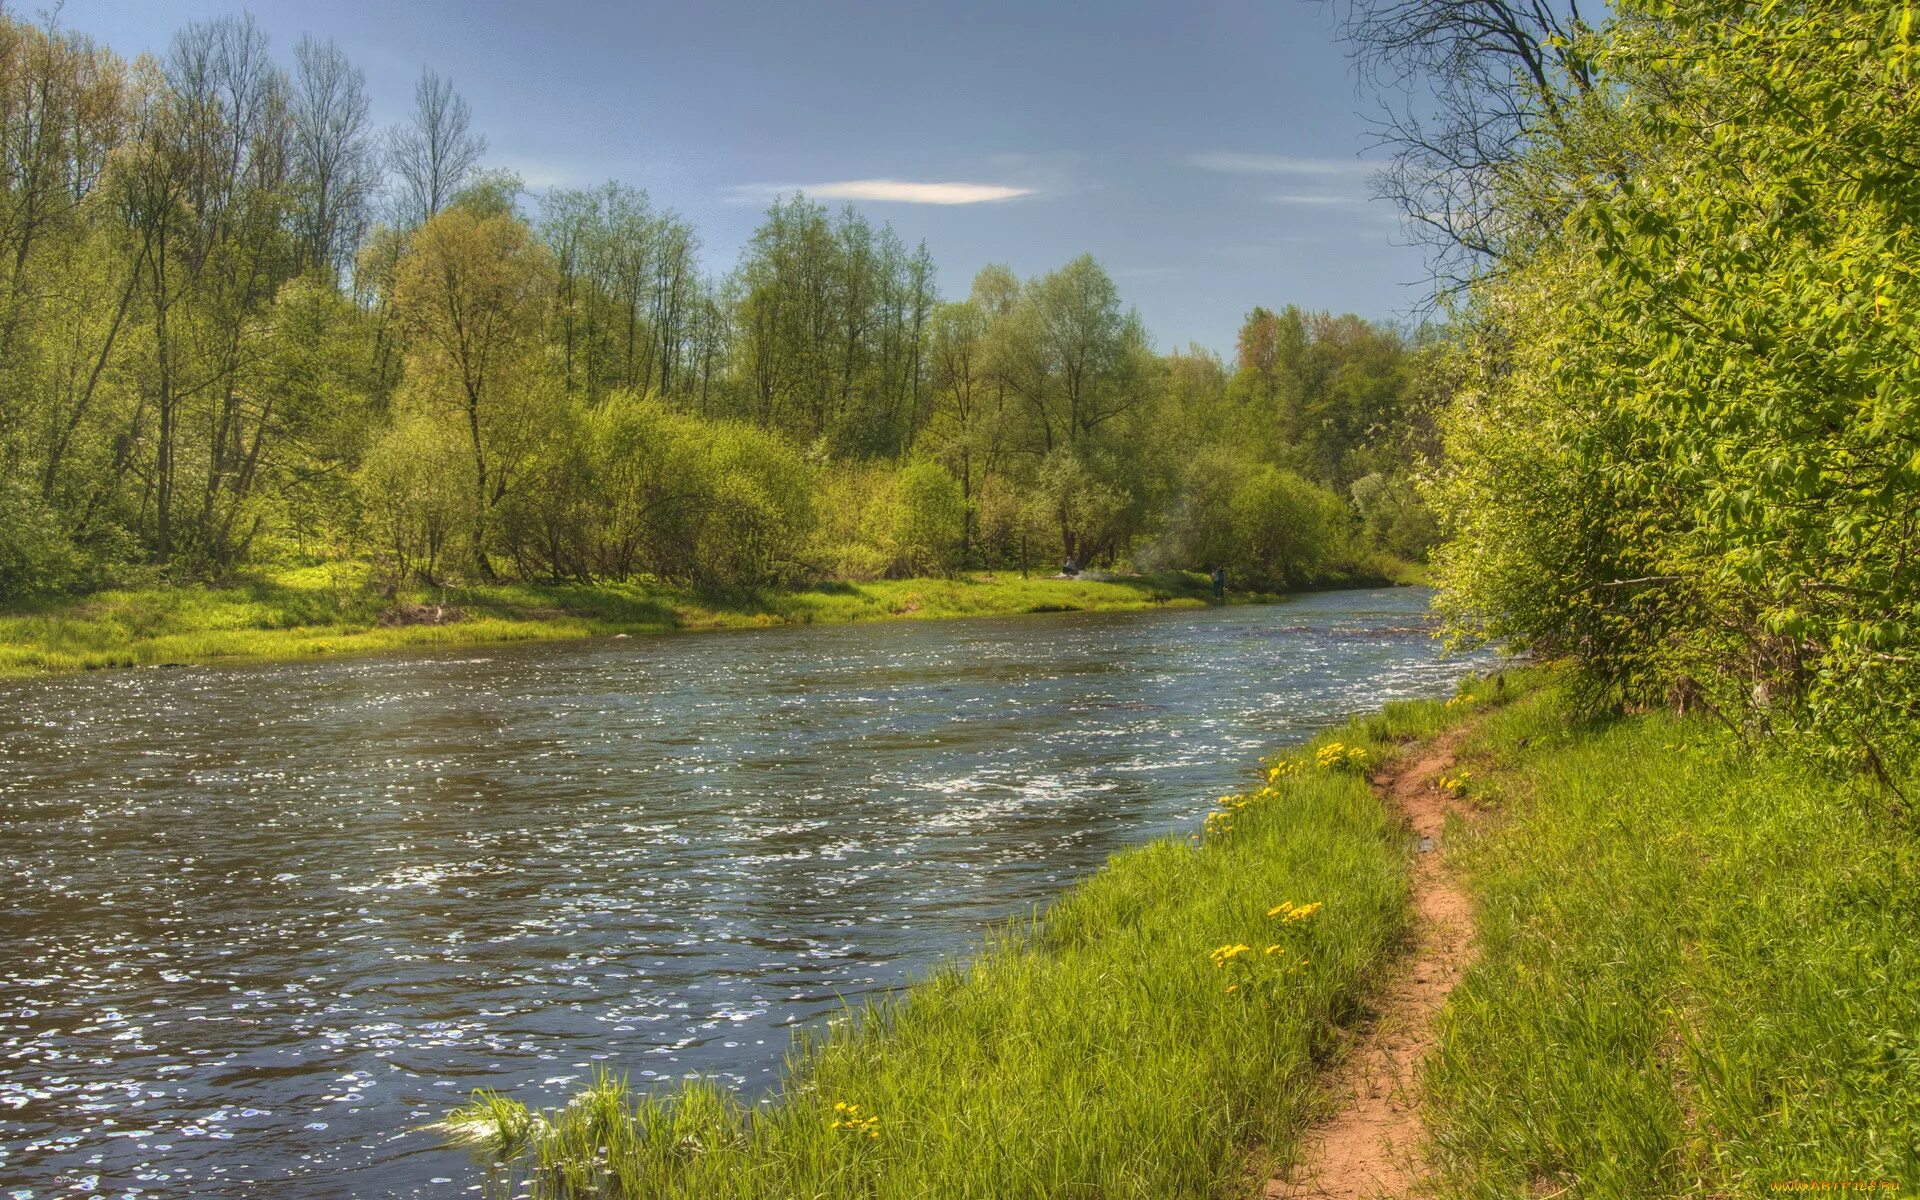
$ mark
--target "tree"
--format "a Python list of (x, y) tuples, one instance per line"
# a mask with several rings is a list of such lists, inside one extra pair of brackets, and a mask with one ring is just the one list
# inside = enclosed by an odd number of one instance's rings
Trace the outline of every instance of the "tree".
[[(1083, 559), (1116, 549), (1124, 530), (1106, 518), (1115, 515), (1108, 502), (1127, 508), (1134, 498), (1112, 471), (1122, 418), (1136, 411), (1149, 394), (1146, 335), (1137, 314), (1122, 308), (1112, 278), (1089, 256), (1082, 256), (1059, 270), (1026, 283), (1018, 298), (991, 326), (989, 358), (992, 373), (1018, 401), (1025, 418), (1024, 452), (1051, 482), (1043, 486), (1058, 523), (1062, 554)], [(1102, 532), (1094, 532), (1089, 523), (1097, 512)]]
[[(253, 533), (247, 516), (263, 455), (275, 431), (275, 398), (253, 370), (265, 347), (259, 319), (296, 267), (286, 222), (291, 203), (289, 89), (284, 74), (271, 60), (267, 38), (250, 16), (190, 24), (176, 35), (165, 66), (172, 114), (167, 147), (184, 212), (172, 249), (185, 303), (172, 330), (167, 373), (180, 369), (185, 387), (166, 386), (171, 406), (185, 405), (163, 433), (162, 464), (155, 501), (161, 561), (178, 547), (215, 572), (228, 571)], [(200, 474), (198, 499), (175, 512), (181, 416), (194, 419), (190, 466)]]
[(390, 127), (386, 140), (387, 166), (400, 178), (399, 213), (403, 223), (420, 225), (440, 213), (471, 176), (486, 150), (486, 139), (470, 131), (471, 113), (467, 102), (454, 91), (451, 81), (427, 68), (415, 86), (415, 108), (408, 122)]
[(541, 301), (547, 289), (550, 262), (523, 222), (509, 215), (484, 216), (456, 207), (439, 214), (416, 231), (396, 273), (394, 305), (410, 336), (408, 389), (417, 404), (456, 412), (467, 437), (472, 494), (469, 558), (482, 578), (492, 578), (487, 535), (488, 515), (515, 483), (516, 475), (536, 439), (549, 385), (540, 351)]
[[(964, 303), (940, 305), (931, 253), (850, 205), (833, 212), (796, 195), (774, 205), (728, 275), (705, 278), (695, 229), (627, 184), (546, 192), (537, 230), (522, 219), (519, 177), (485, 169), (468, 107), (431, 68), (420, 75), (409, 120), (374, 138), (364, 77), (333, 44), (304, 38), (281, 64), (255, 21), (241, 16), (185, 25), (163, 55), (124, 62), (78, 35), (0, 14), (0, 569), (6, 594), (91, 587), (136, 564), (198, 578), (371, 549), (395, 581), (464, 572), (583, 580), (649, 574), (704, 583), (746, 584), (1076, 558), (1115, 562), (1158, 546), (1196, 487), (1181, 465), (1222, 446), (1340, 488), (1365, 508), (1370, 536), (1403, 545), (1410, 469), (1408, 345), (1394, 329), (1296, 310), (1259, 310), (1250, 318), (1240, 378), (1204, 352), (1158, 356), (1109, 275), (1088, 256), (1026, 281), (998, 265), (979, 272)], [(389, 165), (398, 191), (385, 222), (370, 220)]]
[(941, 305), (931, 316), (927, 353), (931, 368), (931, 409), (924, 436), (928, 449), (959, 485), (962, 506), (961, 555), (964, 560), (972, 546), (980, 491), (998, 470), (1006, 448), (1007, 426), (1003, 390), (994, 387), (988, 368), (986, 343), (989, 318), (980, 305), (971, 301)]
[(925, 417), (923, 335), (935, 301), (931, 262), (923, 247), (910, 254), (890, 228), (874, 229), (849, 206), (836, 217), (799, 195), (773, 206), (744, 253), (735, 277), (737, 346), (736, 369), (743, 385), (745, 413), (760, 424), (826, 443), (832, 453), (860, 457), (903, 454)]
[(413, 577), (433, 586), (440, 583), (439, 569), (450, 545), (472, 527), (474, 494), (466, 482), (459, 430), (446, 428), (446, 415), (415, 411), (399, 418), (368, 451), (355, 478), (377, 562), (386, 563), (392, 588)]
[(321, 269), (337, 282), (341, 271), (350, 266), (367, 227), (371, 197), (379, 185), (376, 154), (372, 138), (364, 74), (352, 65), (334, 43), (304, 38), (296, 45), (292, 103), (294, 177), (297, 195), (294, 217), (301, 267)]
[(1540, 136), (1568, 130), (1583, 99), (1594, 94), (1593, 69), (1579, 47), (1588, 27), (1577, 0), (1346, 0), (1341, 9), (1342, 26), (1358, 71), (1383, 99), (1374, 124), (1377, 140), (1393, 157), (1376, 181), (1378, 194), (1396, 204), (1412, 232), (1426, 242), (1436, 287), (1452, 292), (1498, 260), (1517, 223), (1530, 222), (1529, 233), (1548, 229), (1549, 213), (1508, 204), (1521, 165)]
[(1920, 753), (1920, 631), (1911, 600), (1920, 590), (1915, 494), (1920, 422), (1911, 306), (1920, 290), (1908, 247), (1920, 209), (1910, 151), (1916, 129), (1910, 79), (1917, 44), (1911, 14), (1833, 2), (1752, 10), (1707, 3), (1622, 5), (1614, 21), (1568, 47), (1594, 74), (1593, 94), (1559, 123), (1537, 128), (1520, 163), (1540, 181), (1509, 195), (1517, 218), (1565, 214), (1545, 235), (1506, 242), (1499, 272), (1474, 289), (1468, 383), (1443, 419), (1448, 465), (1436, 488), (1453, 541), (1438, 556), (1454, 631), (1575, 658), (1606, 702), (1669, 702), (1715, 712), (1743, 738), (1779, 737), (1896, 788)]
[(923, 463), (907, 466), (897, 476), (899, 500), (894, 538), (902, 565), (909, 574), (948, 574), (959, 565), (967, 531), (967, 509), (958, 483), (935, 464)]

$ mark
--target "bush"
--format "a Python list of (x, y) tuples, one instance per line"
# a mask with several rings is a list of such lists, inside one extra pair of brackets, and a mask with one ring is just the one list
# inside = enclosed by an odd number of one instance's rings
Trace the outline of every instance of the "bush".
[(814, 543), (809, 552), (809, 570), (814, 579), (865, 582), (881, 579), (893, 570), (895, 560), (894, 529), (898, 522), (897, 490), (893, 473), (879, 466), (841, 463), (820, 472), (818, 514)]
[(119, 557), (104, 546), (88, 550), (75, 545), (62, 526), (58, 514), (42, 503), (21, 480), (0, 481), (0, 602), (15, 602), (42, 596), (83, 591), (102, 585)]
[(815, 520), (811, 499), (813, 473), (792, 444), (776, 433), (736, 422), (709, 422), (702, 429), (707, 441), (685, 460), (691, 478), (690, 497), (698, 509), (698, 534), (688, 572), (696, 582), (729, 586), (753, 586), (793, 582), (805, 574), (800, 551), (809, 538)]
[(1183, 502), (1171, 533), (1171, 560), (1198, 569), (1223, 564), (1236, 582), (1269, 589), (1310, 583), (1321, 569), (1345, 557), (1350, 547), (1350, 509), (1334, 493), (1281, 467), (1256, 463), (1223, 451), (1197, 457), (1185, 486)]
[(1514, 236), (1475, 289), (1469, 340), (1479, 372), (1446, 414), (1446, 468), (1437, 505), (1453, 528), (1440, 571), (1450, 623), (1460, 636), (1580, 657), (1621, 701), (1702, 703), (1752, 733), (1785, 734), (1839, 766), (1893, 781), (1920, 761), (1920, 530), (1912, 500), (1920, 480), (1920, 375), (1915, 336), (1920, 274), (1913, 252), (1920, 195), (1906, 150), (1920, 133), (1911, 84), (1916, 41), (1911, 9), (1820, 0), (1786, 7), (1629, 3), (1579, 51), (1597, 78), (1516, 166), (1501, 225)]
[(896, 568), (904, 575), (949, 574), (958, 567), (965, 533), (965, 503), (958, 483), (944, 470), (931, 463), (919, 463), (903, 469), (894, 479), (897, 497), (893, 533)]
[(1363, 476), (1350, 485), (1349, 493), (1360, 519), (1363, 537), (1369, 547), (1413, 561), (1425, 561), (1439, 538), (1437, 520), (1419, 495), (1412, 482), (1403, 477), (1384, 474), (1376, 471)]

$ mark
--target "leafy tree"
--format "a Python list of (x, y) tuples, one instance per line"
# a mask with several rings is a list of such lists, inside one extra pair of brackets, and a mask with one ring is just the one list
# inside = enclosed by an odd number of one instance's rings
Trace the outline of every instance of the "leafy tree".
[(948, 574), (959, 565), (967, 527), (965, 498), (954, 478), (934, 464), (924, 463), (909, 466), (898, 474), (898, 512), (894, 534), (900, 567), (905, 574)]
[(413, 577), (432, 585), (440, 582), (440, 570), (452, 547), (474, 522), (474, 494), (468, 484), (459, 434), (445, 414), (417, 411), (401, 416), (368, 451), (355, 478), (375, 559), (386, 566), (390, 587)]
[(487, 536), (488, 514), (509, 492), (543, 432), (540, 426), (549, 409), (550, 380), (540, 342), (540, 303), (548, 291), (549, 260), (521, 219), (506, 215), (482, 216), (455, 206), (417, 229), (395, 275), (394, 305), (410, 336), (408, 396), (415, 405), (456, 415), (466, 436), (473, 499), (468, 551), (473, 567), (484, 577), (492, 577)]
[(1207, 567), (1222, 566), (1235, 581), (1274, 590), (1313, 582), (1322, 568), (1338, 560), (1347, 552), (1351, 512), (1338, 496), (1286, 469), (1252, 459), (1239, 449), (1216, 447), (1195, 458), (1172, 535), (1175, 559)]
[(1445, 419), (1447, 462), (1437, 497), (1454, 539), (1441, 558), (1449, 609), (1460, 632), (1578, 657), (1615, 698), (1706, 706), (1747, 737), (1781, 735), (1899, 787), (1920, 727), (1915, 496), (1920, 453), (1911, 241), (1920, 204), (1910, 152), (1919, 118), (1910, 98), (1916, 46), (1912, 10), (1833, 3), (1758, 7), (1704, 1), (1620, 6), (1612, 23), (1555, 51), (1580, 62), (1592, 86), (1574, 80), (1555, 97), (1559, 120), (1533, 129), (1504, 196), (1510, 219), (1498, 271), (1476, 286), (1471, 313), (1475, 373)]

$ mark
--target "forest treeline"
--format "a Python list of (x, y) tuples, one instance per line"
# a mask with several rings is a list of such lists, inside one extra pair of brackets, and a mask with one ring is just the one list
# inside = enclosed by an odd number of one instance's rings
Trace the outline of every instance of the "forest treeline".
[(798, 195), (774, 204), (729, 274), (706, 274), (696, 230), (627, 184), (527, 195), (513, 175), (486, 169), (485, 142), (449, 81), (423, 72), (409, 119), (387, 130), (372, 124), (363, 75), (330, 43), (302, 40), (283, 63), (249, 17), (186, 25), (164, 55), (127, 61), (81, 35), (0, 15), (0, 599), (83, 591), (127, 578), (218, 579), (266, 563), (364, 558), (390, 587), (412, 581), (663, 579), (700, 584), (755, 585), (1046, 564), (1227, 567), (1239, 581), (1280, 587), (1425, 552), (1434, 528), (1412, 482), (1430, 449), (1438, 345), (1394, 327), (1291, 309), (1249, 315), (1233, 363), (1200, 349), (1160, 354), (1106, 271), (1086, 256), (1032, 279), (989, 266), (959, 298), (942, 298), (929, 253), (849, 208), (835, 213)]
[(1410, 211), (1430, 223), (1456, 298), (1460, 389), (1443, 419), (1445, 454), (1433, 501), (1449, 536), (1437, 560), (1443, 603), (1458, 632), (1580, 662), (1610, 701), (1708, 710), (1749, 741), (1784, 740), (1899, 789), (1920, 748), (1920, 210), (1915, 10), (1912, 5), (1629, 0), (1591, 26), (1572, 5), (1521, 5), (1485, 0), (1446, 5), (1390, 0), (1356, 6), (1362, 62), (1383, 72), (1424, 71), (1441, 102), (1400, 118), (1395, 180)]

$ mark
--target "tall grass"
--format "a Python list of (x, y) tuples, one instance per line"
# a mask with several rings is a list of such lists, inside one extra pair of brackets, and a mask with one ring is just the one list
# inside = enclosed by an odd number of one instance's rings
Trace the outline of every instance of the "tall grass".
[(1455, 1197), (1755, 1195), (1785, 1181), (1901, 1180), (1920, 1185), (1920, 837), (1869, 791), (1786, 763), (1751, 759), (1711, 724), (1652, 715), (1587, 725), (1574, 720), (1558, 696), (1546, 691), (1514, 704), (1486, 727), (1483, 748), (1507, 815), (1458, 851), (1477, 896), (1483, 958), (1454, 993), (1430, 1075), (1426, 1111), (1447, 1193)]
[(609, 1076), (561, 1110), (537, 1115), (500, 1095), (482, 1094), (450, 1118), (447, 1129), (493, 1167), (496, 1188), (529, 1182), (536, 1196), (969, 1198), (1183, 1198), (1250, 1193), (1293, 1154), (1297, 1135), (1319, 1102), (1315, 1068), (1398, 943), (1407, 919), (1406, 848), (1363, 775), (1400, 739), (1434, 730), (1462, 710), (1427, 702), (1397, 704), (1270, 765), (1246, 792), (1224, 799), (1192, 841), (1160, 840), (1119, 855), (1042, 914), (994, 933), (973, 960), (941, 969), (893, 1001), (867, 1007), (795, 1041), (783, 1090), (756, 1107), (709, 1083), (662, 1095), (637, 1095)]

